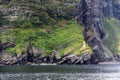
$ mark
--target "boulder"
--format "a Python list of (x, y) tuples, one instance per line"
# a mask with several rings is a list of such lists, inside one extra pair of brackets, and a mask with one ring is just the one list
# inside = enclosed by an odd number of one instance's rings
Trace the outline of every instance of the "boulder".
[(68, 60), (68, 56), (72, 55), (71, 54), (71, 52), (67, 53), (67, 54), (62, 56), (62, 57), (58, 59), (58, 64), (66, 64), (67, 60)]
[(91, 62), (91, 54), (89, 53), (85, 53), (82, 58), (83, 58), (83, 64), (90, 64)]
[(49, 56), (48, 54), (49, 61), (47, 62), (52, 63), (56, 63), (57, 61), (56, 55), (56, 51), (53, 51)]
[(23, 65), (27, 64), (28, 60), (28, 55), (26, 51), (24, 51), (19, 55), (17, 55), (18, 64), (17, 62), (17, 64)]
[(2, 43), (0, 40), (0, 53), (4, 50), (8, 48), (10, 48), (15, 46), (14, 42), (10, 42)]
[(45, 49), (40, 50), (42, 51), (35, 50), (38, 52), (35, 53), (34, 51), (33, 62), (38, 63), (38, 64), (42, 62), (42, 55), (46, 54), (45, 53)]
[(26, 50), (27, 54), (27, 61), (29, 62), (33, 62), (33, 57), (34, 55), (32, 46), (28, 46)]
[(75, 62), (74, 64), (79, 65), (83, 64), (84, 62), (82, 56), (80, 56)]

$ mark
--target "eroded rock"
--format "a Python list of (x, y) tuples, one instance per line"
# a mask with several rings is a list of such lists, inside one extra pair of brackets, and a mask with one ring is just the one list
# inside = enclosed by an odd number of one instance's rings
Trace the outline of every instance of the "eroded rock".
[(78, 23), (84, 27), (83, 30), (83, 32), (85, 40), (91, 48), (93, 52), (91, 56), (93, 63), (95, 63), (97, 61), (103, 61), (106, 57), (104, 53), (105, 51), (104, 46), (102, 40), (103, 39), (104, 39), (106, 35), (103, 27), (103, 22), (104, 24), (103, 18), (103, 14), (102, 16), (103, 12), (100, 10), (102, 10), (101, 7), (102, 6), (104, 5), (101, 5), (101, 0), (82, 0), (80, 4), (81, 4), (81, 12), (78, 18)]

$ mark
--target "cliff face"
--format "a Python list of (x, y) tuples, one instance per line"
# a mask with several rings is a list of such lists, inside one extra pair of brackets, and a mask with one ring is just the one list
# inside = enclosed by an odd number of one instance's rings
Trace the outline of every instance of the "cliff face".
[[(120, 0), (81, 0), (80, 5), (80, 7), (78, 4), (79, 10), (79, 12), (78, 23), (83, 26), (83, 33), (85, 41), (86, 41), (91, 48), (93, 52), (92, 57), (91, 55), (93, 63), (97, 61), (104, 61), (109, 55), (110, 54), (111, 54), (113, 58), (114, 55), (104, 46), (103, 40), (107, 38), (108, 38), (107, 32), (104, 31), (106, 31), (104, 28), (104, 18), (110, 19), (114, 17), (118, 18), (120, 21)], [(53, 24), (55, 19), (58, 17), (59, 20), (60, 16), (62, 19), (62, 15), (61, 17), (62, 14), (64, 18), (65, 17), (65, 13), (68, 17), (68, 13), (74, 12), (74, 7), (73, 10), (71, 7), (69, 8), (64, 9), (65, 6), (66, 5), (67, 7), (67, 3), (65, 3), (65, 5), (59, 4), (60, 6), (58, 8), (54, 8), (58, 6), (58, 5), (54, 6), (53, 5), (50, 7), (47, 5), (50, 3), (47, 3), (44, 7), (39, 5), (44, 3), (40, 3), (39, 0), (30, 0), (32, 1), (25, 0), (27, 1), (19, 0), (21, 1), (13, 0), (7, 0), (3, 1), (0, 1), (0, 16), (2, 13), (3, 18), (7, 19), (7, 22), (1, 23), (1, 20), (0, 22), (1, 26), (8, 26), (12, 25), (12, 23), (16, 25), (21, 25), (23, 26), (30, 22), (32, 23), (27, 25), (30, 26), (33, 24), (40, 26), (42, 24), (48, 23), (49, 21)], [(68, 12), (64, 13), (64, 12), (68, 10)], [(108, 21), (109, 23), (112, 22), (112, 19), (110, 22)], [(107, 28), (112, 28), (108, 26)], [(72, 15), (70, 14), (69, 14), (70, 16)], [(27, 19), (29, 21), (26, 21)], [(56, 3), (58, 2), (53, 2)], [(24, 23), (25, 20), (26, 22)], [(11, 24), (8, 23), (10, 22)], [(44, 0), (42, 1), (44, 2)], [(71, 11), (72, 9), (73, 11)], [(116, 31), (115, 29), (114, 31)], [(68, 40), (67, 38), (66, 40)], [(110, 42), (109, 44), (111, 44)], [(31, 4), (32, 3), (34, 4)], [(70, 4), (71, 6), (71, 3)], [(1, 16), (0, 17), (1, 19)], [(44, 18), (46, 19), (43, 19)], [(118, 22), (119, 24), (119, 21)]]
[(29, 7), (25, 7), (21, 6), (22, 2), (16, 1), (11, 1), (7, 0), (9, 1), (4, 0), (6, 1), (1, 1), (0, 4), (0, 12), (2, 13), (2, 17), (5, 19), (2, 21), (2, 25), (0, 26), (5, 27), (10, 27), (17, 26), (17, 24), (15, 22), (24, 20), (27, 15), (28, 18), (29, 15), (28, 14), (32, 13), (30, 12), (32, 11), (27, 8)]
[(119, 19), (120, 21), (120, 0), (114, 0), (113, 3), (113, 11), (115, 12), (113, 12), (115, 17)]
[(111, 0), (101, 0), (102, 6), (102, 11), (104, 16), (109, 18), (113, 17), (113, 8), (112, 10), (113, 6), (113, 1)]
[[(109, 50), (107, 50), (103, 44), (103, 40), (106, 36), (106, 34), (104, 28), (104, 20), (105, 16), (107, 18), (112, 18), (114, 16), (119, 19), (119, 11), (120, 9), (117, 3), (116, 5), (115, 2), (112, 0), (82, 0), (80, 4), (80, 14), (78, 18), (78, 23), (81, 25), (83, 25), (83, 30), (84, 38), (85, 40), (92, 49), (93, 52), (91, 57), (93, 58), (90, 58), (94, 60), (92, 60), (93, 62), (98, 61), (104, 61), (106, 57), (107, 57), (109, 56), (105, 53), (109, 53), (111, 54)], [(116, 10), (116, 12), (113, 10), (117, 9), (119, 10)]]
[(113, 17), (115, 17), (120, 20), (120, 0), (101, 0), (103, 8), (103, 15), (108, 18)]
[(92, 49), (93, 50), (92, 59), (94, 59), (96, 61), (103, 61), (105, 57), (104, 52), (105, 52), (104, 47), (102, 41), (103, 38), (105, 38), (105, 33), (103, 27), (103, 17), (101, 9), (102, 11), (102, 7), (100, 7), (101, 3), (101, 1), (99, 0), (82, 0), (81, 3), (81, 13), (79, 18), (78, 19), (79, 22), (82, 26), (83, 24), (84, 29), (83, 27), (83, 32), (85, 40)]

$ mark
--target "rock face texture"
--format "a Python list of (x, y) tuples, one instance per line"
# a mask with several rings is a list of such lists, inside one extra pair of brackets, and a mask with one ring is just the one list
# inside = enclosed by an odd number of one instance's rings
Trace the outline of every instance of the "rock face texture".
[[(6, 53), (2, 55), (2, 57), (0, 57), (1, 60), (0, 63), (8, 65), (21, 64), (21, 65), (33, 63), (37, 63), (38, 64), (44, 62), (44, 63), (48, 63), (69, 64), (81, 64), (96, 63), (100, 62), (105, 61), (108, 56), (108, 55), (105, 54), (107, 49), (106, 48), (103, 43), (103, 39), (106, 38), (106, 34), (104, 30), (104, 17), (108, 18), (115, 17), (119, 19), (120, 21), (120, 0), (81, 0), (79, 8), (79, 15), (78, 20), (77, 20), (79, 24), (83, 26), (83, 32), (84, 38), (86, 42), (91, 48), (93, 52), (92, 55), (88, 54), (88, 53), (80, 57), (79, 57), (75, 55), (68, 54), (59, 59), (56, 58), (55, 53), (56, 52), (52, 52), (50, 55), (43, 57), (41, 57), (42, 53), (44, 53), (44, 50), (43, 52), (39, 52), (35, 47), (29, 46), (27, 48), (25, 52), (23, 51), (24, 52), (20, 55), (18, 55), (12, 56)], [(0, 6), (0, 13), (4, 13), (4, 17), (5, 15), (10, 22), (15, 21), (19, 18), (18, 16), (20, 16), (20, 18), (21, 21), (24, 20), (25, 16), (29, 17), (35, 12), (33, 12), (27, 7), (23, 7), (19, 5), (10, 4), (11, 8), (7, 8), (7, 9)], [(4, 43), (0, 42), (0, 52), (2, 52), (6, 49), (14, 46), (14, 44), (9, 42), (10, 43)], [(9, 3), (9, 1), (5, 1), (5, 4)], [(2, 58), (4, 55), (6, 59)], [(6, 23), (2, 25), (5, 25), (6, 27)], [(20, 2), (16, 3), (19, 4), (19, 3)]]
[(113, 7), (114, 11), (113, 9), (114, 13), (113, 11), (115, 17), (119, 19), (120, 21), (120, 0), (114, 0), (113, 3)]
[[(49, 55), (43, 56), (44, 53), (45, 55), (45, 50), (38, 51), (38, 50), (37, 48), (32, 46), (28, 46), (25, 51), (24, 50), (21, 54), (17, 54), (11, 55), (10, 54), (3, 51), (1, 52), (0, 57), (0, 65), (35, 65), (50, 64), (62, 65), (66, 64), (69, 65), (73, 65), (74, 63), (74, 65), (89, 64), (91, 63), (91, 55), (88, 53), (85, 54), (81, 56), (78, 56), (72, 53), (73, 52), (68, 53), (65, 55), (59, 58), (57, 58), (56, 54), (58, 53), (55, 51), (51, 52)], [(96, 64), (98, 64), (97, 62)]]
[(102, 44), (102, 39), (105, 38), (105, 33), (103, 27), (103, 17), (102, 13), (103, 15), (102, 11), (101, 2), (100, 0), (82, 0), (80, 4), (81, 4), (81, 11), (80, 15), (78, 19), (79, 24), (83, 25), (84, 29), (83, 27), (83, 32), (85, 40), (92, 49), (93, 50), (93, 54), (90, 56), (93, 58), (90, 58), (95, 60), (92, 60), (93, 63), (97, 61), (104, 61), (105, 57), (104, 52), (105, 52), (103, 42)]
[(102, 40), (106, 37), (106, 35), (105, 31), (103, 27), (104, 27), (104, 18), (110, 18), (115, 17), (119, 19), (120, 19), (120, 0), (81, 0), (79, 10), (80, 12), (79, 13), (78, 20), (77, 20), (79, 24), (83, 26), (83, 30), (84, 38), (85, 40), (92, 49), (93, 52), (91, 56), (91, 60), (93, 63), (97, 61), (103, 61), (109, 56), (104, 53), (109, 52), (110, 52), (109, 50), (108, 52), (103, 44)]
[(109, 18), (113, 17), (113, 0), (101, 0), (102, 5), (101, 3), (102, 7), (102, 11), (104, 16)]

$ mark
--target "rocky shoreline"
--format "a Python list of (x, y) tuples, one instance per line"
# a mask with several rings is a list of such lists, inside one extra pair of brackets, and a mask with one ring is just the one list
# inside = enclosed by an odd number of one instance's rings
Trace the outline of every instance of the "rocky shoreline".
[[(66, 53), (66, 55), (64, 55), (59, 58), (56, 56), (57, 52), (58, 51), (54, 51), (49, 54), (50, 55), (42, 56), (45, 54), (45, 50), (43, 50), (39, 51), (36, 47), (28, 45), (29, 46), (27, 46), (25, 51), (21, 51), (23, 52), (21, 54), (17, 54), (17, 53), (13, 55), (9, 55), (11, 54), (5, 52), (6, 49), (9, 48), (14, 47), (15, 44), (12, 42), (8, 42), (4, 43), (0, 42), (0, 65), (45, 65), (43, 64), (47, 65), (46, 64), (50, 65), (48, 64), (55, 65), (53, 64), (58, 65), (62, 65), (64, 64), (71, 65), (75, 64), (73, 65), (89, 64), (90, 64), (94, 62), (90, 60), (92, 60), (91, 58), (91, 54), (87, 53), (84, 54), (80, 56), (78, 56), (72, 53), (73, 52)], [(95, 62), (93, 63), (95, 64), (96, 64), (99, 62), (97, 61)]]
[(42, 56), (44, 57), (40, 56), (42, 55), (42, 51), (38, 53), (34, 53), (34, 50), (33, 52), (30, 48), (26, 51), (22, 52), (22, 54), (16, 54), (12, 56), (10, 54), (6, 53), (2, 53), (0, 57), (1, 57), (0, 64), (3, 65), (50, 65), (48, 64), (53, 65), (61, 65), (68, 64), (66, 65), (71, 65), (75, 64), (73, 65), (89, 64), (91, 63), (90, 58), (90, 54), (87, 53), (81, 56), (77, 56), (71, 53), (67, 53), (66, 55), (62, 56), (59, 58), (56, 57), (56, 53), (54, 52), (53, 52), (50, 54), (46, 56)]
[[(17, 53), (13, 55), (9, 55), (11, 54), (5, 52), (5, 49), (9, 48), (14, 47), (15, 44), (12, 42), (8, 42), (4, 43), (0, 42), (0, 65), (76, 65), (91, 64), (97, 64), (108, 63), (114, 60), (111, 58), (104, 60), (105, 61), (101, 63), (101, 62), (98, 61), (100, 60), (96, 60), (95, 62), (94, 58), (93, 60), (91, 56), (93, 55), (89, 53), (86, 53), (82, 55), (79, 56), (74, 54), (71, 52), (67, 53), (64, 55), (60, 57), (58, 57), (56, 56), (57, 52), (56, 50), (55, 52), (55, 50), (48, 55), (44, 56), (43, 55), (45, 54), (45, 50), (43, 50), (39, 51), (36, 47), (28, 45), (29, 46), (27, 46), (25, 51), (21, 51), (23, 52), (21, 54), (17, 54)], [(115, 58), (117, 62), (118, 61), (119, 63), (120, 59), (120, 56), (116, 56)]]

